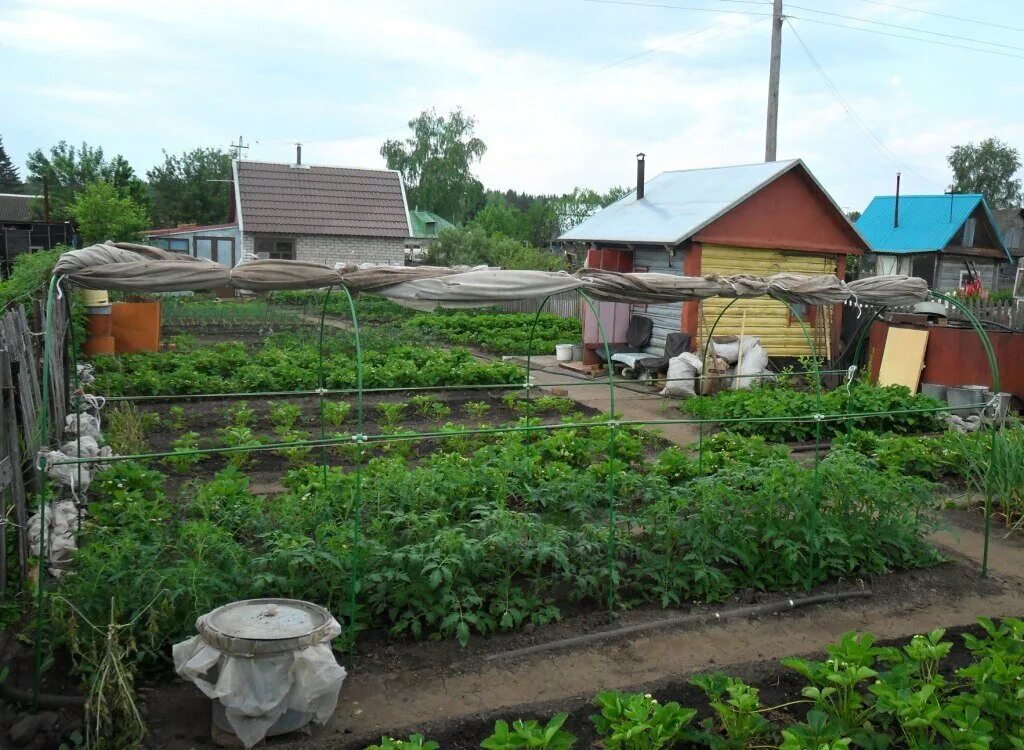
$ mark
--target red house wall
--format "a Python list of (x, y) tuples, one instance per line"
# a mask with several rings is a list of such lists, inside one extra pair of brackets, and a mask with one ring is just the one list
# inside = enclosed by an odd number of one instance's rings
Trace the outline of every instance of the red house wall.
[(746, 247), (816, 252), (834, 252), (844, 254), (860, 254), (867, 249), (865, 243), (817, 186), (800, 168), (794, 168), (710, 224), (695, 235), (694, 239), (703, 243)]

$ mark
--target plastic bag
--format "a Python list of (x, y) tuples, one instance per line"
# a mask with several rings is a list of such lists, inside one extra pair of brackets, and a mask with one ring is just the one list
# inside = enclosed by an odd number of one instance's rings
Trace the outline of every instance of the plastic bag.
[(701, 359), (690, 352), (685, 352), (675, 357), (670, 359), (667, 372), (667, 382), (660, 395), (683, 397), (696, 395), (695, 386), (697, 377), (702, 371)]
[[(329, 644), (331, 639), (296, 651), (257, 658), (230, 655), (207, 643), (200, 634), (174, 645), (172, 651), (175, 669), (180, 676), (192, 682), (208, 697), (221, 703), (227, 720), (237, 737), (249, 749), (264, 738), (271, 727), (290, 709), (322, 725), (330, 718), (336, 708), (340, 689), (347, 673), (336, 661)], [(341, 627), (334, 621), (331, 638), (340, 633)]]

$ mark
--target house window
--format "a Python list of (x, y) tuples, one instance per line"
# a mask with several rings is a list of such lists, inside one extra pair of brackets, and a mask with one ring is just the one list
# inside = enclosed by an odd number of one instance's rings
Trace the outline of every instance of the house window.
[(189, 239), (185, 238), (152, 238), (154, 246), (173, 252), (188, 254), (190, 253), (190, 246)]
[(817, 317), (817, 306), (801, 303), (793, 303), (789, 305), (789, 325), (797, 324), (801, 321), (806, 324), (814, 323)]
[(263, 259), (270, 259), (295, 260), (295, 239), (269, 238), (255, 238), (255, 252), (258, 258)]
[(232, 268), (236, 262), (234, 246), (234, 238), (228, 237), (204, 237), (195, 237), (195, 256), (201, 258), (213, 261)]

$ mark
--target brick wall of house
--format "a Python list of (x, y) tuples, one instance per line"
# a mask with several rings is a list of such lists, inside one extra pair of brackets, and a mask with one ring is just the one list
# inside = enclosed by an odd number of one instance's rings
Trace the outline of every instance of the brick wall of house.
[[(295, 238), (296, 260), (311, 262), (332, 266), (339, 261), (347, 263), (375, 263), (389, 265), (404, 265), (405, 257), (405, 238), (345, 237), (318, 235), (300, 235)], [(245, 232), (243, 243), (245, 253), (254, 253), (254, 239), (252, 234)]]

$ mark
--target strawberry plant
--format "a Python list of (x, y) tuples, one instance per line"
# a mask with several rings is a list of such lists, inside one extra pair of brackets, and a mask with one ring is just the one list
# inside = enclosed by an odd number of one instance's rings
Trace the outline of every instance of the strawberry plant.
[(611, 691), (599, 693), (594, 700), (600, 712), (590, 717), (607, 750), (660, 750), (673, 747), (690, 735), (689, 727), (696, 714), (696, 710), (683, 708), (676, 702), (661, 704), (649, 694), (626, 694)]
[(324, 417), (326, 424), (332, 427), (340, 427), (348, 418), (352, 407), (349, 403), (342, 401), (325, 401), (323, 405)]
[(287, 433), (293, 431), (302, 415), (301, 409), (293, 403), (281, 402), (273, 405), (269, 411), (268, 417), (278, 433)]
[(174, 454), (165, 458), (165, 462), (180, 473), (187, 473), (201, 461), (208, 457), (204, 454), (193, 453), (199, 448), (199, 432), (186, 432), (171, 443), (171, 447)]
[(480, 401), (478, 402), (467, 402), (464, 406), (467, 415), (475, 419), (483, 419), (491, 409), (491, 405), (484, 401)]
[(534, 748), (541, 750), (568, 750), (575, 742), (575, 736), (561, 729), (568, 716), (564, 712), (555, 715), (545, 726), (536, 721), (519, 719), (513, 722), (511, 727), (504, 721), (500, 720), (495, 723), (494, 731), (490, 737), (484, 739), (480, 744), (484, 750), (528, 750)]
[(230, 425), (237, 427), (247, 427), (251, 425), (255, 415), (255, 410), (249, 407), (247, 402), (242, 401), (235, 404), (226, 410), (226, 416)]

